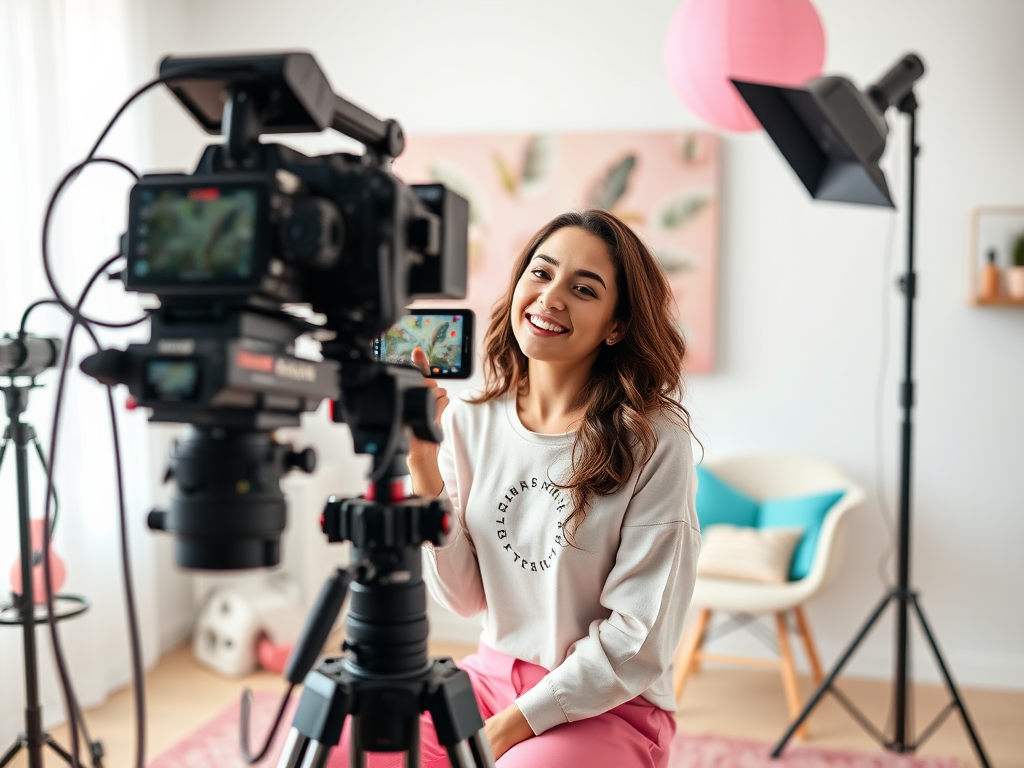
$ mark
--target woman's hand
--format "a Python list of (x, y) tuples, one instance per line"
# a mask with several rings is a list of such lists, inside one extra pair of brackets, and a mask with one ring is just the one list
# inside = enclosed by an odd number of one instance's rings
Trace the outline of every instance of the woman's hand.
[[(437, 466), (438, 444), (411, 436), (409, 453), (407, 459), (413, 486), (413, 491), (418, 495), (426, 497), (437, 497), (443, 489), (443, 481)], [(442, 413), (450, 402), (445, 389), (439, 386), (437, 380), (424, 378), (423, 386), (431, 389), (435, 400), (436, 422), (440, 427)], [(422, 370), (426, 376), (429, 371), (429, 361), (422, 348), (416, 347), (413, 352), (412, 359), (413, 364)]]
[(492, 750), (495, 761), (511, 748), (522, 741), (534, 736), (532, 729), (519, 707), (515, 703), (485, 721), (485, 733)]

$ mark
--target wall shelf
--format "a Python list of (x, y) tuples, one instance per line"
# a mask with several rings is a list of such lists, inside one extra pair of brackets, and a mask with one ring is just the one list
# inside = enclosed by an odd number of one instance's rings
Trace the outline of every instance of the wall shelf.
[(1006, 296), (1001, 296), (991, 299), (983, 299), (977, 296), (973, 296), (970, 300), (971, 306), (986, 307), (1024, 307), (1024, 299), (1017, 299)]
[[(1013, 242), (1024, 233), (1024, 206), (983, 206), (972, 208), (970, 223), (970, 252), (968, 262), (968, 304), (977, 307), (1024, 307), (1024, 298), (1013, 298), (1006, 294), (1006, 276), (1011, 263)], [(982, 298), (979, 294), (979, 287), (981, 271), (986, 262), (986, 254), (991, 249), (997, 252), (996, 263), (1001, 271), (1001, 294), (993, 298)]]

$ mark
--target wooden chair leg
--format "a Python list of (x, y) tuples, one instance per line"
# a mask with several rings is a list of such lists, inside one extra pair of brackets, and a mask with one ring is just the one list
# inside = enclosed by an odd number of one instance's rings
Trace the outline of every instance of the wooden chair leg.
[[(786, 697), (791, 720), (797, 718), (801, 711), (801, 702), (795, 666), (789, 640), (789, 635), (784, 612), (775, 613), (780, 655), (780, 664), (783, 688)], [(796, 736), (804, 740), (807, 736), (806, 722), (796, 731)]]
[(806, 618), (801, 606), (798, 606), (793, 609), (797, 624), (808, 660), (813, 679), (816, 685), (820, 685), (823, 681), (824, 675)]
[(674, 662), (675, 671), (674, 688), (675, 700), (679, 700), (687, 679), (694, 667), (693, 663), (696, 658), (698, 651), (702, 645), (711, 615), (711, 609), (702, 609), (690, 631), (682, 640), (678, 648)]
[(703, 645), (703, 641), (695, 653), (692, 656), (690, 664), (690, 670), (689, 674), (699, 674), (702, 668), (702, 659), (703, 655), (702, 651)]

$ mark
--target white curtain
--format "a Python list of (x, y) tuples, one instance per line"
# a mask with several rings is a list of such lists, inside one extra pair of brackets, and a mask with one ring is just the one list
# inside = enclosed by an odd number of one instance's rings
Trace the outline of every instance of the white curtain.
[[(41, 269), (40, 234), (46, 202), (57, 181), (70, 166), (82, 159), (114, 111), (152, 67), (138, 65), (131, 46), (141, 38), (130, 0), (0, 0), (0, 332), (15, 332), (26, 304), (49, 293)], [(104, 389), (77, 371), (77, 363), (93, 350), (87, 336), (79, 335), (72, 358), (75, 367), (69, 381), (58, 447), (56, 485), (61, 503), (53, 548), (67, 564), (68, 577), (62, 591), (85, 595), (92, 603), (88, 613), (60, 624), (63, 645), (81, 705), (94, 705), (131, 680), (128, 633), (121, 574), (117, 501), (110, 425)], [(58, 281), (67, 296), (76, 298), (89, 275), (115, 250), (125, 223), (129, 177), (115, 168), (101, 166), (84, 173), (61, 202), (49, 241)], [(131, 552), (144, 653), (148, 667), (158, 655), (159, 626), (152, 538), (142, 528), (152, 495), (144, 414), (124, 411), (122, 390), (116, 397), (125, 462)], [(21, 628), (0, 626), (0, 752), (24, 729), (24, 683)], [(0, 474), (0, 603), (10, 595), (9, 574), (18, 549), (14, 454), (9, 450)], [(47, 725), (64, 719), (64, 707), (56, 677), (47, 629), (37, 628), (43, 713)], [(85, 308), (94, 315), (109, 319), (126, 319), (138, 313), (137, 302), (117, 284), (101, 279)], [(41, 387), (32, 392), (27, 417), (49, 452), (56, 371), (40, 376)], [(99, 153), (117, 156), (138, 167), (145, 148), (138, 121), (130, 111)], [(27, 329), (39, 335), (64, 336), (68, 319), (52, 307), (42, 307), (32, 314)], [(33, 517), (42, 516), (44, 475), (33, 456), (30, 497)], [(113, 332), (103, 335), (104, 343), (124, 346), (130, 334)], [(149, 333), (145, 326), (133, 332), (136, 339)]]

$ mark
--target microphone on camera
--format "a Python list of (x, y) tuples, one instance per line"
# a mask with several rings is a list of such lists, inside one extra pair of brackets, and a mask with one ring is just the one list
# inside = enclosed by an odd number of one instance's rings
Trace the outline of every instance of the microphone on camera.
[(33, 377), (52, 367), (56, 367), (62, 348), (62, 340), (55, 338), (42, 337), (20, 332), (15, 335), (5, 334), (0, 339), (0, 376), (9, 377), (24, 376)]

